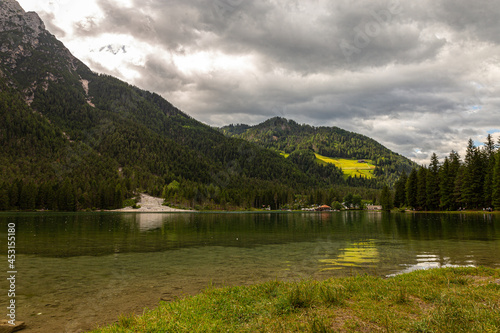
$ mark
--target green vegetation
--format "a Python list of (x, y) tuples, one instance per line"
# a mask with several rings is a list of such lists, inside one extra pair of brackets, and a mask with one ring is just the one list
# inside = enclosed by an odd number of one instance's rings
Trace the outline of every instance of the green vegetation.
[(345, 177), (360, 178), (365, 178), (370, 179), (374, 177), (374, 171), (377, 166), (373, 165), (371, 160), (358, 160), (326, 157), (316, 153), (315, 156), (319, 161), (324, 163), (333, 164), (339, 168), (341, 168), (343, 172)]
[(386, 279), (367, 275), (318, 281), (284, 282), (272, 281), (253, 286), (216, 289), (210, 288), (198, 295), (168, 303), (161, 303), (157, 309), (147, 311), (141, 316), (122, 316), (117, 323), (109, 327), (95, 330), (94, 333), (129, 332), (322, 332), (447, 332), (496, 332), (500, 330), (500, 270), (481, 268), (448, 268), (413, 272)]
[[(311, 149), (296, 149), (286, 152), (288, 158), (284, 159), (275, 151), (238, 138), (229, 138), (212, 128), (193, 119), (156, 94), (141, 90), (110, 76), (96, 74), (71, 55), (67, 49), (49, 33), (43, 32), (36, 37), (39, 43), (30, 43), (23, 27), (12, 26), (13, 30), (0, 32), (0, 42), (13, 50), (24, 49), (22, 53), (0, 52), (0, 210), (64, 210), (115, 209), (131, 203), (125, 199), (134, 197), (141, 192), (164, 197), (167, 204), (198, 209), (249, 209), (267, 207), (274, 209), (295, 205), (295, 196), (303, 196), (308, 204), (329, 204), (352, 192), (368, 199), (374, 198), (381, 183), (356, 176), (344, 178), (341, 170), (333, 164), (320, 164)], [(241, 134), (249, 128), (240, 125)]]
[(427, 210), (434, 211), (439, 210), (452, 211), (468, 209), (493, 209), (500, 210), (500, 139), (498, 146), (494, 143), (492, 137), (488, 135), (487, 140), (482, 148), (475, 147), (473, 141), (469, 140), (465, 158), (462, 162), (458, 153), (452, 151), (441, 165), (435, 153), (432, 157), (430, 166), (412, 170), (409, 175), (403, 174), (395, 184), (394, 205), (398, 207), (410, 207), (417, 210)]
[[(275, 117), (255, 126), (241, 125), (229, 125), (220, 129), (226, 136), (240, 138), (267, 148), (281, 152), (284, 156), (298, 150), (309, 150), (320, 156), (328, 156), (338, 160), (336, 167), (344, 165), (347, 169), (343, 171), (348, 175), (346, 181), (348, 185), (373, 187), (375, 182), (378, 188), (382, 188), (384, 184), (393, 184), (404, 170), (408, 173), (416, 164), (405, 158), (391, 151), (372, 139), (362, 135), (344, 130), (337, 127), (315, 127), (307, 125), (300, 125), (294, 121), (278, 117)], [(349, 160), (353, 161), (364, 160), (369, 162), (373, 168), (356, 168)], [(373, 176), (377, 177), (377, 181), (371, 180)]]
[[(0, 33), (0, 42), (3, 46), (0, 59), (0, 210), (63, 210), (68, 211), (118, 208), (131, 203), (123, 201), (144, 192), (165, 198), (167, 204), (200, 209), (250, 209), (268, 207), (275, 209), (299, 205), (294, 201), (297, 196), (302, 196), (307, 204), (331, 204), (349, 193), (356, 194), (367, 200), (373, 200), (386, 182), (392, 183), (403, 169), (409, 171), (413, 164), (369, 138), (337, 128), (317, 128), (299, 125), (281, 118), (275, 118), (255, 127), (245, 126), (229, 127), (225, 136), (221, 132), (193, 119), (156, 94), (139, 89), (110, 76), (95, 73), (77, 59), (52, 35), (45, 30), (34, 37), (20, 19)], [(347, 159), (367, 158), (373, 164), (349, 170)], [(338, 156), (340, 163), (323, 163), (316, 156)], [(346, 178), (339, 165), (350, 175)], [(280, 149), (287, 158), (280, 157)]]

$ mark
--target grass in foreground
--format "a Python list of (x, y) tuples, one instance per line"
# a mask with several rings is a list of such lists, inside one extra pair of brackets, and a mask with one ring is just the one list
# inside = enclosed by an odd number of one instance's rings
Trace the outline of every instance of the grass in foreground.
[(148, 311), (142, 316), (122, 317), (115, 325), (92, 332), (324, 332), (500, 332), (500, 270), (484, 268), (447, 268), (415, 272), (386, 279), (366, 275), (322, 281), (305, 281), (290, 283), (274, 281), (248, 287), (231, 287), (219, 289), (208, 289), (198, 295), (169, 303), (161, 303), (157, 309)]

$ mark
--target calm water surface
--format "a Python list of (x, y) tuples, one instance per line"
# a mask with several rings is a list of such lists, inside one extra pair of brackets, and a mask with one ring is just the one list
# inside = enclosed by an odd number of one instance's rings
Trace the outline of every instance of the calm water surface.
[[(166, 301), (197, 293), (208, 286), (245, 285), (272, 279), (291, 280), (308, 278), (319, 279), (365, 273), (386, 276), (423, 268), (457, 265), (500, 267), (500, 219), (495, 215), (389, 214), (358, 212), (335, 213), (265, 213), (254, 214), (198, 213), (165, 214), (145, 213), (16, 214), (0, 214), (0, 238), (3, 275), (8, 270), (6, 254), (7, 224), (14, 222), (17, 230), (16, 285), (17, 319), (25, 321), (29, 327), (24, 332), (81, 332), (102, 324), (113, 323), (121, 314), (142, 313), (143, 308), (156, 306), (161, 299)], [(6, 281), (3, 277), (0, 281), (1, 290), (8, 290)], [(7, 303), (6, 296), (2, 296), (0, 305), (4, 310)]]

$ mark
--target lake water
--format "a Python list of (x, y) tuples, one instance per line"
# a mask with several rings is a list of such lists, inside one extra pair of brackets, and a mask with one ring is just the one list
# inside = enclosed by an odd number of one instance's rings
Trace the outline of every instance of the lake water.
[[(196, 294), (208, 286), (245, 285), (268, 280), (322, 279), (363, 273), (385, 276), (431, 267), (479, 265), (500, 268), (500, 220), (497, 215), (400, 214), (357, 212), (331, 213), (174, 213), (166, 214), (144, 213), (76, 213), (0, 214), (1, 271), (7, 277), (7, 227), (9, 223), (16, 223), (16, 268), (17, 272), (16, 289), (17, 319), (27, 322), (28, 328), (22, 332), (82, 332), (101, 324), (113, 323), (121, 314), (141, 313), (145, 307), (153, 308), (161, 300), (169, 301), (185, 295)], [(1, 308), (7, 307), (7, 278), (0, 278)]]

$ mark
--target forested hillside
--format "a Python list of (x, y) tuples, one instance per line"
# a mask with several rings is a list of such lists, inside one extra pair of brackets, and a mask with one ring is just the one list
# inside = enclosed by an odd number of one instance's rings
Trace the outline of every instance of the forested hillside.
[[(344, 195), (346, 184), (339, 169), (332, 165), (317, 165), (309, 151), (297, 151), (288, 159), (283, 158), (279, 153), (238, 138), (228, 138), (218, 131), (189, 117), (158, 95), (137, 88), (110, 76), (95, 73), (77, 59), (48, 31), (35, 13), (26, 13), (15, 0), (0, 1), (0, 192), (0, 210), (13, 209), (48, 209), (53, 210), (108, 209), (121, 207), (124, 200), (143, 190), (153, 195), (163, 195), (169, 203), (195, 207), (227, 208), (232, 207), (259, 207), (271, 205), (275, 208), (295, 200), (296, 195), (305, 195), (313, 202), (327, 203)], [(339, 193), (331, 187), (342, 188)]]
[(386, 183), (393, 184), (397, 179), (403, 170), (408, 172), (417, 165), (404, 157), (391, 151), (374, 140), (363, 135), (347, 131), (337, 127), (315, 127), (308, 125), (300, 125), (294, 121), (279, 117), (275, 117), (253, 127), (246, 125), (231, 125), (221, 128), (222, 133), (230, 137), (235, 137), (259, 144), (264, 147), (290, 154), (296, 151), (308, 150), (328, 157), (337, 158), (364, 159), (371, 160), (376, 166), (374, 173), (378, 180), (363, 180), (347, 179), (347, 183), (355, 183), (359, 185), (371, 186), (375, 183), (380, 187)]
[(395, 185), (394, 206), (399, 207), (405, 206), (418, 210), (445, 210), (450, 211), (466, 209), (493, 209), (500, 210), (500, 139), (497, 146), (489, 134), (487, 140), (482, 148), (475, 147), (473, 141), (469, 141), (463, 162), (458, 153), (453, 152), (440, 163), (436, 155), (433, 155), (429, 167), (422, 167), (418, 169), (413, 169), (409, 175), (403, 174)]

